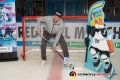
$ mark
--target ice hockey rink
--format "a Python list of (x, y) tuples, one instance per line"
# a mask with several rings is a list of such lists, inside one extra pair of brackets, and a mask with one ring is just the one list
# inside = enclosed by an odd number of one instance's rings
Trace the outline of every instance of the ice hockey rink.
[[(1, 62), (0, 65), (0, 80), (108, 80), (108, 79), (102, 76), (75, 76), (77, 77), (72, 79), (69, 75), (69, 73), (73, 70), (65, 70), (63, 67), (63, 61), (61, 57), (56, 53), (52, 52), (47, 52), (47, 62), (45, 66), (41, 67), (40, 64), (41, 60), (41, 56), (40, 52), (34, 52), (27, 54), (26, 62), (25, 60), (24, 62), (21, 56), (22, 51), (22, 47), (18, 47), (18, 55), (19, 59), (18, 61), (6, 62)], [(73, 58), (74, 62), (74, 65), (77, 67), (82, 67), (83, 69), (83, 71), (76, 71), (74, 72), (81, 73), (95, 73), (89, 69), (84, 67), (84, 61), (85, 53), (70, 53), (70, 57)], [(116, 49), (116, 51), (114, 57), (113, 55), (111, 59), (116, 71), (117, 75), (114, 76), (112, 80), (119, 80), (120, 78), (119, 73), (120, 75), (120, 63), (119, 65), (120, 58), (119, 58), (120, 56), (119, 51), (120, 53), (120, 49)]]

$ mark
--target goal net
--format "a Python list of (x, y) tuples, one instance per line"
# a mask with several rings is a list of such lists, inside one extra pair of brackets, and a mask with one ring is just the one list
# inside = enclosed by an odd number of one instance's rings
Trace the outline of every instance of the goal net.
[[(66, 45), (67, 43), (69, 53), (76, 53), (74, 52), (80, 53), (84, 53), (85, 51), (84, 41), (85, 29), (87, 22), (87, 18), (89, 17), (85, 16), (63, 16), (62, 18), (65, 24), (65, 29), (63, 33), (63, 35), (66, 41)], [(22, 56), (23, 60), (26, 60), (27, 53), (28, 55), (29, 53), (39, 51), (40, 53), (41, 49), (40, 48), (41, 44), (42, 36), (39, 35), (38, 37), (37, 33), (34, 28), (37, 28), (37, 18), (41, 16), (24, 16), (22, 19), (22, 46), (23, 44), (22, 49)], [(41, 23), (41, 35), (42, 35), (46, 25), (43, 21), (43, 23)], [(49, 44), (48, 44), (46, 48), (46, 52), (48, 52), (52, 51)], [(60, 52), (62, 52), (62, 50), (59, 44), (59, 42), (57, 46), (57, 51)], [(54, 43), (54, 39), (50, 39), (49, 41), (52, 45)]]

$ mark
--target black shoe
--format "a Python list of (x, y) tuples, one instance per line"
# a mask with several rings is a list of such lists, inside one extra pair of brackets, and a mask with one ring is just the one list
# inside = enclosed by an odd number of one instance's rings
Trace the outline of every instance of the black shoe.
[(97, 71), (101, 68), (101, 64), (100, 59), (97, 59), (97, 57), (94, 57), (94, 61), (93, 64), (95, 68)]
[(108, 76), (108, 78), (112, 77), (114, 72), (114, 68), (113, 68), (111, 63), (110, 62), (106, 62), (105, 65), (104, 72), (108, 74), (107, 78)]
[(112, 67), (112, 65), (108, 62), (106, 62), (105, 65), (106, 65), (104, 71), (106, 72), (104, 73), (109, 73)]

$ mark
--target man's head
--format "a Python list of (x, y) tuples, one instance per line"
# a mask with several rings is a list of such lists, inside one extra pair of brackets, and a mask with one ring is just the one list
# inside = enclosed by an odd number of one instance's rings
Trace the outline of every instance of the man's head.
[(56, 10), (54, 14), (54, 18), (53, 16), (54, 20), (54, 22), (55, 22), (59, 21), (62, 16), (62, 12), (60, 10)]

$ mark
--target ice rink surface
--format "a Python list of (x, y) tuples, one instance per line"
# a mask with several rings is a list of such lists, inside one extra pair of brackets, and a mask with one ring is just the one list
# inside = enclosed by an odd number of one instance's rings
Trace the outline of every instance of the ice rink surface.
[[(22, 48), (20, 47), (18, 47), (18, 55), (19, 59), (18, 61), (4, 62), (0, 62), (0, 80), (108, 80), (108, 79), (102, 76), (76, 76), (76, 78), (72, 79), (69, 75), (69, 73), (73, 70), (65, 70), (63, 67), (63, 61), (60, 56), (56, 53), (52, 52), (47, 52), (47, 62), (45, 66), (41, 67), (40, 64), (41, 60), (41, 56), (40, 52), (34, 52), (27, 54), (26, 62), (25, 60), (24, 62), (21, 56), (22, 50)], [(74, 71), (77, 73), (96, 73), (92, 71), (91, 70), (84, 67), (84, 60), (85, 54), (83, 53), (70, 53), (70, 57), (73, 58), (74, 62), (74, 65), (77, 67), (83, 67), (83, 71)], [(120, 49), (116, 49), (116, 52), (114, 56), (112, 56), (111, 60), (115, 68), (117, 75), (114, 76), (112, 80), (120, 80), (120, 62), (119, 64), (120, 58)]]

